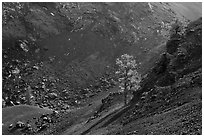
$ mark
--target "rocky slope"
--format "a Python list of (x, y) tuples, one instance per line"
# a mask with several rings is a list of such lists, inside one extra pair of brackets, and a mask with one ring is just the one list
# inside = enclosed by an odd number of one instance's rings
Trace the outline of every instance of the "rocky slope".
[[(121, 114), (109, 121), (105, 125), (101, 125), (94, 131), (88, 133), (93, 134), (141, 134), (202, 134), (202, 115), (201, 117), (202, 109), (202, 51), (202, 20), (201, 18), (189, 24), (184, 33), (181, 33), (176, 35), (172, 35), (171, 39), (166, 43), (167, 50), (156, 64), (143, 80), (143, 85), (140, 91), (137, 92), (130, 103), (128, 108)], [(175, 46), (172, 50), (172, 46)], [(122, 127), (119, 130), (118, 127)]]
[[(96, 116), (88, 123), (79, 122), (76, 127), (71, 127), (66, 130), (64, 134), (123, 134), (121, 135), (128, 134), (152, 134), (156, 135), (169, 134), (202, 134), (202, 68), (202, 64), (201, 60), (202, 56), (201, 52), (202, 46), (202, 20), (200, 19), (189, 24), (185, 30), (172, 35), (170, 40), (166, 43), (166, 51), (160, 58), (153, 68), (148, 72), (146, 77), (143, 80), (141, 89), (135, 93), (128, 106), (120, 106), (118, 100), (120, 100), (120, 96), (116, 95), (110, 96), (105, 100), (100, 110), (97, 111)], [(177, 40), (177, 44), (173, 43)], [(171, 49), (173, 45), (175, 49)], [(196, 52), (198, 54), (192, 54)], [(104, 114), (105, 111), (107, 115)], [(171, 48), (168, 46), (171, 45)]]
[[(57, 108), (66, 104), (72, 105), (76, 99), (88, 96), (89, 92), (83, 89), (91, 84), (100, 83), (100, 78), (109, 75), (113, 72), (113, 67), (115, 63), (115, 58), (126, 52), (135, 55), (140, 66), (139, 71), (142, 73), (146, 72), (164, 49), (164, 45), (165, 41), (168, 37), (168, 32), (171, 22), (173, 24), (174, 14), (161, 8), (162, 4), (154, 3), (154, 11), (151, 11), (150, 5), (146, 3), (124, 3), (126, 4), (118, 3), (3, 3), (3, 53), (3, 90), (5, 105), (10, 106), (20, 104), (32, 104), (36, 105), (41, 104), (45, 107)], [(48, 101), (41, 97), (49, 98), (50, 94), (58, 96), (58, 107), (54, 106), (53, 102)], [(60, 97), (73, 98), (65, 103)], [(32, 100), (27, 99), (31, 96)], [(83, 95), (77, 93), (83, 92)], [(137, 11), (132, 10), (137, 8)]]
[[(3, 87), (3, 118), (7, 115), (13, 117), (7, 109), (8, 108), (13, 109), (16, 115), (20, 115), (16, 109), (20, 105), (24, 104), (35, 106), (34, 110), (42, 115), (37, 118), (32, 121), (27, 121), (26, 117), (30, 117), (28, 113), (21, 114), (25, 117), (17, 117), (12, 120), (3, 120), (3, 134), (163, 134), (180, 134), (184, 133), (180, 127), (176, 128), (178, 132), (174, 131), (164, 132), (165, 129), (156, 128), (154, 124), (158, 121), (153, 121), (152, 128), (140, 130), (146, 124), (143, 120), (148, 122), (155, 118), (160, 119), (168, 116), (173, 122), (169, 124), (175, 125), (180, 122), (180, 119), (173, 120), (172, 112), (178, 114), (184, 109), (187, 113), (193, 111), (188, 117), (195, 116), (196, 119), (200, 120), (201, 93), (202, 41), (201, 18), (187, 26), (188, 22), (201, 16), (197, 3), (193, 4), (171, 3), (3, 3), (3, 11), (2, 48), (3, 60), (2, 65)], [(123, 53), (127, 53), (135, 56), (139, 65), (138, 71), (143, 75), (142, 89), (130, 97), (130, 104), (125, 107), (121, 104), (122, 100), (122, 95), (117, 93), (117, 81), (114, 76), (115, 59)], [(184, 130), (188, 134), (201, 134), (201, 124), (197, 122), (198, 130), (188, 131)], [(133, 125), (142, 125), (136, 128), (139, 132), (133, 132), (134, 129), (129, 128), (132, 120)], [(188, 124), (185, 116), (182, 120)], [(40, 107), (46, 110), (45, 112), (41, 111)], [(190, 8), (192, 12), (188, 11), (186, 7)], [(183, 92), (185, 87), (188, 92)], [(172, 126), (167, 124), (166, 127)]]

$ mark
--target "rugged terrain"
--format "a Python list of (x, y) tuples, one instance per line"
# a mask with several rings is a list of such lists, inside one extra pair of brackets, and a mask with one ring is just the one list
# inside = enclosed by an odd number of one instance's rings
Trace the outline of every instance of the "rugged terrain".
[[(3, 3), (2, 40), (2, 77), (3, 81), (2, 88), (2, 105), (3, 109), (2, 128), (3, 134), (202, 134), (201, 112), (202, 106), (202, 29), (201, 8), (198, 3)], [(126, 52), (136, 57), (139, 66), (138, 70), (142, 75), (143, 79), (141, 83), (141, 88), (133, 94), (129, 96), (129, 103), (125, 107), (123, 103), (123, 95), (118, 92), (117, 80), (115, 76), (115, 59)]]

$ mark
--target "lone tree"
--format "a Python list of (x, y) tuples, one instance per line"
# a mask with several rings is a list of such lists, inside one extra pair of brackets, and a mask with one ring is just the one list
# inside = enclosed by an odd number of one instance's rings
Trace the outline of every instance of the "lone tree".
[(116, 59), (116, 64), (118, 67), (118, 71), (116, 71), (116, 73), (118, 76), (119, 85), (120, 91), (118, 91), (124, 93), (124, 103), (126, 106), (127, 102), (127, 93), (131, 91), (135, 91), (139, 89), (140, 86), (141, 76), (137, 71), (137, 65), (135, 59), (134, 61), (134, 57), (127, 54), (125, 54), (121, 56), (122, 57)]

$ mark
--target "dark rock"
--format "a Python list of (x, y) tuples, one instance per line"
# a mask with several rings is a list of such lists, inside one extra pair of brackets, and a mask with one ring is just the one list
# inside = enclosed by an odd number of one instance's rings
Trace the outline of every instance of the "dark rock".
[(25, 123), (24, 123), (20, 121), (19, 120), (16, 124), (16, 128), (24, 128), (25, 127)]
[(48, 96), (50, 99), (54, 99), (58, 97), (57, 93), (51, 92), (53, 93), (49, 93)]
[(9, 127), (9, 129), (13, 128), (13, 124), (10, 124)]

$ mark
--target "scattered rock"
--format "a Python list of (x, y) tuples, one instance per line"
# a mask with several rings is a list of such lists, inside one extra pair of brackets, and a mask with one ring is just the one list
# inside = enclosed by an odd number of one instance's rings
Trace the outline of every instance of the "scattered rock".
[(48, 96), (50, 99), (54, 99), (58, 97), (58, 95), (57, 94), (53, 92), (54, 93), (49, 93)]
[(25, 127), (25, 123), (21, 122), (23, 121), (18, 121), (16, 124), (16, 128), (24, 128)]

